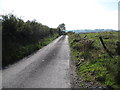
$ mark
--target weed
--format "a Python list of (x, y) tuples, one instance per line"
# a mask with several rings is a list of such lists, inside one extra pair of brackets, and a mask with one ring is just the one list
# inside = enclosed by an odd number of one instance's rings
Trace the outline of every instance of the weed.
[[(88, 81), (97, 82), (112, 88), (119, 88), (120, 86), (120, 77), (119, 79), (120, 73), (120, 62), (119, 49), (118, 32), (103, 32), (99, 33), (90, 33), (82, 34), (68, 33), (69, 37), (70, 47), (71, 47), (72, 59), (76, 61), (76, 63), (78, 74), (79, 75), (85, 78), (83, 79), (86, 81)], [(110, 57), (106, 52), (101, 43), (99, 39), (99, 37), (102, 37), (105, 44), (108, 50), (113, 53), (113, 58)], [(82, 61), (83, 60), (85, 61)]]

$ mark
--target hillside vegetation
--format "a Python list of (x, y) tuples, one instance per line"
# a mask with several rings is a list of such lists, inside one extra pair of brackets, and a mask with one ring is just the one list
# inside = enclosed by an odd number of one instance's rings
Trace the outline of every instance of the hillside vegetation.
[[(71, 50), (72, 58), (75, 62), (75, 64), (77, 68), (77, 72), (78, 76), (83, 78), (84, 82), (89, 82), (98, 83), (102, 85), (104, 85), (111, 88), (120, 88), (120, 53), (120, 42), (118, 40), (118, 32), (108, 32), (94, 33), (76, 34), (72, 32), (69, 32), (68, 35), (69, 35), (69, 39)], [(104, 47), (101, 41), (100, 40), (100, 36), (103, 40), (104, 44), (106, 46), (106, 50)]]
[(7, 14), (9, 15), (2, 15), (2, 20), (1, 18), (2, 24), (2, 63), (3, 67), (4, 67), (15, 62), (32, 53), (46, 45), (60, 35), (59, 32), (61, 31), (59, 31), (55, 28), (50, 28), (47, 26), (37, 22), (35, 20), (31, 21), (26, 21), (26, 22), (21, 19), (17, 17), (12, 14)]

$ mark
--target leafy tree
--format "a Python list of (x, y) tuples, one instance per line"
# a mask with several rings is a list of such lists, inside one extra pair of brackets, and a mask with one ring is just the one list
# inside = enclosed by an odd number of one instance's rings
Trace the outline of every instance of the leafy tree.
[(65, 25), (63, 22), (61, 25), (60, 23), (58, 27), (57, 27), (59, 35), (61, 35), (65, 33), (64, 30), (66, 30)]
[[(1, 18), (2, 24), (2, 40), (3, 38), (2, 47), (2, 53), (3, 57), (2, 58), (3, 62), (3, 66), (16, 61), (21, 58), (25, 56), (26, 55), (31, 53), (37, 49), (38, 49), (37, 45), (40, 41), (42, 43), (43, 40), (48, 37), (52, 37), (56, 35), (57, 33), (58, 35), (58, 30), (55, 28), (50, 28), (47, 26), (37, 22), (35, 21), (37, 20), (29, 21), (30, 20), (26, 21), (26, 22), (19, 18), (18, 18), (12, 14), (7, 14), (9, 15), (2, 15), (2, 20)], [(33, 46), (30, 47), (26, 47), (30, 45), (31, 45)]]

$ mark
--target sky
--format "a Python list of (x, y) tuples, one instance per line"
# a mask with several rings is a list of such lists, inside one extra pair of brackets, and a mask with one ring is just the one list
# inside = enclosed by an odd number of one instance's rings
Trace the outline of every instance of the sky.
[(36, 21), (48, 26), (52, 28), (57, 28), (58, 25), (62, 23), (65, 23), (67, 31), (68, 30), (87, 29), (113, 29), (117, 30), (118, 28), (118, 4), (119, 0), (0, 0), (0, 14), (5, 14), (12, 13), (26, 21), (27, 20), (32, 20), (36, 19)]

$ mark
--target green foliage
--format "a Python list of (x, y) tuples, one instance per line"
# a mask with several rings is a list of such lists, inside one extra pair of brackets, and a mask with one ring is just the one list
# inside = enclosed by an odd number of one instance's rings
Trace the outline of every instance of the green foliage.
[(37, 22), (35, 20), (31, 21), (27, 20), (29, 21), (24, 22), (22, 19), (18, 18), (12, 14), (7, 14), (9, 15), (2, 15), (2, 40), (3, 38), (2, 47), (2, 53), (3, 67), (9, 64), (13, 63), (17, 61), (25, 56), (26, 56), (37, 50), (46, 45), (52, 40), (56, 38), (58, 35), (58, 30), (53, 28), (50, 28), (47, 26)]
[(65, 34), (65, 31), (62, 30), (66, 30), (65, 25), (64, 23), (61, 24), (59, 24), (59, 26), (57, 28), (59, 35), (61, 35)]
[[(120, 73), (120, 57), (117, 49), (119, 48), (118, 41), (118, 33), (120, 32), (109, 32), (95, 33), (77, 34), (70, 32), (69, 34), (68, 32), (70, 45), (71, 47), (72, 59), (76, 61), (76, 65), (78, 70), (78, 74), (83, 77), (84, 77), (84, 81), (89, 82), (91, 81), (95, 83), (101, 83), (101, 84), (115, 88), (120, 88), (120, 77), (119, 79)], [(99, 39), (99, 37), (100, 35), (103, 39), (105, 44), (109, 50), (110, 51), (113, 53), (113, 57), (112, 59), (104, 49)]]

